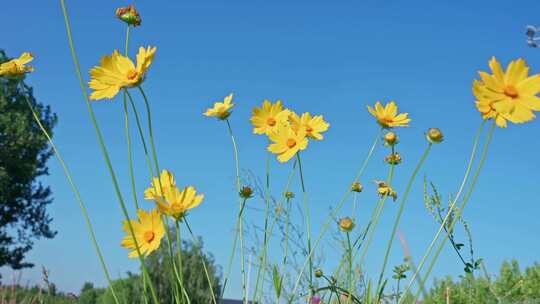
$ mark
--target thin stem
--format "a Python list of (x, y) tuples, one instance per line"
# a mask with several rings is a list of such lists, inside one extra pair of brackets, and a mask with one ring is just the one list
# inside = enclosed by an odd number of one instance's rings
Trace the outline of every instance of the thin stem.
[[(324, 235), (329, 228), (334, 219), (351, 193), (351, 189), (350, 184), (347, 186), (347, 190), (341, 199), (333, 210), (327, 218), (323, 225), (321, 230), (319, 233), (317, 238), (314, 243), (309, 256), (312, 256), (315, 250), (322, 239)], [(366, 169), (368, 164), (379, 141), (382, 133), (382, 128), (377, 134), (367, 155), (361, 167), (353, 179), (353, 183), (358, 181), (361, 177)], [(306, 266), (307, 266), (308, 260), (306, 260), (303, 265), (298, 275), (291, 294), (292, 295), (288, 302), (291, 303), (293, 302), (296, 295), (295, 294), (299, 286), (300, 282), (302, 276)]]
[[(133, 239), (137, 254), (140, 260), (144, 275), (146, 275), (149, 279), (149, 275), (144, 262), (144, 257), (141, 253), (133, 228), (117, 179), (101, 132), (89, 100), (89, 96), (85, 86), (81, 71), (79, 62), (75, 50), (71, 32), (71, 27), (67, 10), (65, 3), (65, 0), (60, 0), (61, 7), (63, 12), (69, 46), (79, 83), (91, 120), (95, 130), (97, 138), (109, 172), (113, 183), (113, 185), (123, 213), (128, 225), (130, 235)], [(156, 296), (152, 282), (148, 282), (151, 292), (154, 303), (158, 303), (157, 296)]]
[[(235, 256), (237, 241), (239, 237), (239, 234), (243, 234), (243, 213), (246, 201), (246, 199), (240, 200), (240, 210), (238, 214), (232, 250), (229, 258), (228, 265), (223, 287), (221, 292), (222, 298), (225, 292), (230, 274), (234, 257)], [(238, 150), (236, 142), (229, 119), (226, 119), (227, 129), (232, 143), (233, 149), (233, 153), (235, 164), (235, 171), (236, 175), (235, 180), (236, 190), (238, 194), (241, 191), (240, 174), (240, 167), (238, 154)], [(242, 273), (243, 295), (246, 296), (246, 279), (244, 275), (244, 256), (243, 241), (241, 240), (240, 252), (241, 256), (242, 264)]]
[(386, 251), (382, 267), (380, 272), (376, 290), (378, 291), (381, 286), (389, 256), (393, 243), (394, 239), (404, 208), (406, 202), (412, 186), (417, 175), (425, 161), (430, 151), (433, 144), (430, 142), (426, 148), (407, 184), (406, 189), (401, 200), (400, 205), (396, 219), (394, 223)]
[[(452, 230), (454, 226), (461, 217), (461, 215), (469, 200), (471, 196), (484, 163), (487, 155), (488, 150), (492, 137), (495, 126), (496, 126), (495, 121), (493, 121), (492, 125), (488, 132), (487, 138), (485, 142), (480, 160), (478, 166), (467, 191), (462, 201), (462, 203), (456, 215), (450, 223), (448, 230)], [(429, 265), (425, 275), (423, 279), (425, 285), (425, 282), (429, 276), (433, 267), (437, 260), (445, 244), (448, 239), (448, 234), (445, 234), (436, 251)], [(453, 211), (451, 207), (448, 211), (447, 218), (449, 218), (449, 214)], [(415, 300), (417, 300), (419, 296), (419, 292), (417, 292), (415, 296)]]
[(473, 142), (473, 146), (467, 167), (462, 181), (460, 187), (456, 196), (452, 202), (449, 207), (449, 212), (440, 226), (439, 229), (427, 249), (424, 255), (420, 261), (417, 268), (404, 291), (405, 294), (409, 292), (416, 278), (419, 274), (423, 267), (425, 263), (427, 258), (430, 256), (434, 246), (443, 230), (450, 215), (450, 213), (453, 209), (461, 194), (465, 186), (471, 171), (473, 163), (475, 158), (478, 145), (482, 130), (485, 124), (485, 120), (483, 120), (479, 127), (477, 131)]
[(136, 186), (135, 185), (135, 180), (133, 164), (132, 146), (129, 125), (129, 118), (126, 89), (123, 94), (123, 100), (124, 98), (123, 106), (124, 114), (125, 128), (125, 132), (127, 144), (128, 155), (129, 171), (131, 186), (133, 198), (136, 210), (140, 209), (139, 208)]
[(346, 232), (347, 240), (347, 245), (348, 265), (349, 267), (348, 272), (349, 292), (347, 303), (350, 304), (352, 299), (353, 289), (354, 284), (353, 283), (353, 268), (352, 249), (350, 237), (350, 232)]
[(48, 141), (55, 154), (55, 155), (61, 166), (78, 203), (82, 213), (94, 248), (98, 256), (99, 261), (106, 278), (107, 282), (115, 303), (118, 304), (120, 303), (117, 296), (107, 267), (102, 253), (98, 243), (96, 237), (86, 206), (74, 181), (71, 172), (64, 161), (62, 156), (52, 139), (47, 130), (43, 125), (32, 104), (25, 94), (25, 100), (31, 111), (36, 122)]
[(154, 168), (153, 170), (145, 138), (137, 108), (131, 95), (127, 89), (126, 91), (125, 91), (129, 99), (134, 115), (139, 135), (145, 156), (145, 158), (148, 168), (150, 176), (150, 178), (154, 178)]
[[(160, 170), (156, 149), (153, 132), (152, 121), (151, 109), (150, 104), (146, 95), (142, 87), (138, 85), (137, 89), (138, 88), (143, 98), (145, 105), (147, 113), (148, 130), (149, 134), (149, 138), (152, 151), (153, 158), (154, 160), (155, 170), (159, 176)], [(161, 180), (160, 177), (159, 180)]]
[[(217, 304), (217, 303), (213, 288), (213, 283), (210, 277), (206, 263), (204, 253), (203, 255), (201, 251), (201, 260), (205, 274), (212, 298), (212, 300), (213, 304)], [(194, 234), (188, 222), (187, 218), (183, 218), (185, 219), (183, 221), (186, 226), (193, 240), (197, 247), (201, 248), (200, 245), (200, 241)]]
[(179, 220), (175, 220), (176, 239), (177, 247), (177, 248), (178, 270), (179, 274), (180, 285), (184, 296), (185, 296), (188, 303), (191, 303), (189, 296), (186, 291), (184, 286), (183, 279), (183, 273), (182, 252), (181, 232), (181, 228), (179, 224)]
[[(265, 210), (264, 214), (265, 220), (264, 228), (263, 249), (261, 253), (260, 260), (260, 264), (258, 268), (254, 292), (253, 295), (253, 301), (251, 302), (256, 302), (257, 297), (259, 288), (259, 284), (262, 284), (261, 281), (264, 282), (264, 274), (266, 270), (266, 260), (268, 241), (269, 243), (268, 227), (270, 211), (270, 160), (271, 154), (268, 152), (266, 162), (266, 172), (265, 197)], [(262, 275), (262, 280), (260, 279)]]
[[(305, 186), (301, 160), (300, 154), (298, 151), (296, 155), (297, 156), (299, 172), (302, 190), (303, 196), (303, 203), (305, 211), (306, 220), (307, 240), (307, 246), (308, 252), (311, 252), (311, 246), (312, 248), (311, 239), (311, 230), (310, 211), (308, 201), (308, 195)], [(311, 291), (313, 284), (313, 264), (312, 255), (308, 255), (309, 265), (309, 287)]]

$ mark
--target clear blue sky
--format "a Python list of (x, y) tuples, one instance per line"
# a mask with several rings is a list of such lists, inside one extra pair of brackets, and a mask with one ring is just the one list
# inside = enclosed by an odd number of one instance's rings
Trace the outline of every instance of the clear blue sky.
[[(540, 72), (540, 51), (525, 46), (525, 25), (538, 23), (539, 1), (424, 1), (236, 1), (134, 1), (143, 17), (143, 25), (132, 32), (131, 46), (153, 45), (159, 48), (144, 86), (153, 104), (158, 151), (162, 165), (176, 172), (179, 184), (193, 184), (207, 195), (203, 204), (190, 214), (191, 223), (219, 264), (226, 265), (237, 207), (231, 147), (224, 124), (201, 116), (210, 103), (234, 91), (237, 106), (231, 119), (238, 138), (242, 168), (264, 175), (265, 139), (251, 134), (248, 118), (252, 108), (266, 99), (282, 99), (291, 109), (323, 114), (331, 124), (325, 141), (312, 144), (304, 155), (307, 186), (310, 192), (315, 232), (330, 206), (335, 204), (357, 169), (378, 129), (365, 107), (379, 99), (396, 99), (401, 110), (411, 113), (411, 127), (399, 130), (404, 163), (397, 168), (396, 189), (400, 193), (425, 144), (423, 133), (429, 127), (441, 127), (447, 139), (434, 148), (412, 192), (400, 228), (407, 236), (417, 261), (437, 228), (423, 207), (420, 179), (425, 172), (447, 194), (456, 191), (462, 176), (475, 131), (481, 120), (474, 106), (471, 85), (479, 70), (487, 70), (487, 62), (493, 54), (505, 63), (514, 58), (525, 57), (535, 73)], [(50, 104), (60, 118), (54, 137), (72, 171), (90, 211), (110, 269), (115, 277), (137, 268), (137, 261), (127, 260), (126, 251), (120, 247), (122, 217), (87, 114), (71, 62), (59, 1), (8, 1), (0, 12), (1, 46), (13, 57), (26, 50), (35, 53), (35, 72), (27, 78), (40, 102)], [(504, 259), (516, 258), (525, 266), (538, 260), (539, 238), (538, 160), (540, 121), (525, 124), (497, 130), (485, 168), (465, 215), (471, 226), (478, 256), (483, 257), (492, 273)], [(78, 291), (84, 281), (105, 282), (87, 235), (81, 213), (55, 158), (50, 160), (51, 175), (43, 180), (52, 188), (55, 200), (49, 208), (57, 238), (38, 242), (27, 258), (39, 267), (24, 272), (24, 280), (38, 281), (40, 264), (50, 269), (50, 278), (63, 290)], [(128, 2), (99, 0), (93, 1), (68, 1), (77, 48), (85, 74), (102, 56), (123, 47), (125, 27), (114, 18), (114, 9)], [(104, 132), (126, 199), (130, 196), (121, 104), (118, 100), (93, 104)], [(382, 162), (385, 150), (379, 147), (362, 181), (369, 186), (361, 197), (359, 214), (369, 214), (376, 200), (371, 180), (385, 177), (387, 168)], [(397, 204), (388, 204), (365, 267), (375, 273), (381, 260)], [(437, 276), (463, 272), (454, 253), (447, 249), (433, 272)], [(148, 182), (141, 150), (137, 150), (137, 185), (141, 192)], [(277, 174), (273, 191), (279, 194), (289, 167), (272, 162), (272, 170)], [(401, 263), (402, 251), (397, 242), (389, 265)], [(239, 296), (239, 276), (236, 272), (228, 295)], [(3, 270), (6, 280), (10, 271)]]

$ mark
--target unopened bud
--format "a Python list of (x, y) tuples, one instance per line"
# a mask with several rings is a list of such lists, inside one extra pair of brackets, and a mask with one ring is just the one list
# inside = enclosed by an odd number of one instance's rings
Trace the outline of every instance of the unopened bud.
[(384, 135), (384, 141), (385, 145), (389, 146), (393, 146), (398, 143), (398, 137), (396, 133), (392, 132), (389, 132)]
[(142, 21), (140, 16), (138, 12), (133, 5), (128, 5), (130, 6), (118, 8), (116, 11), (116, 15), (119, 19), (132, 26), (140, 26)]
[(443, 141), (444, 137), (440, 129), (436, 128), (431, 128), (427, 131), (427, 135), (426, 136), (428, 141), (432, 143), (439, 143)]
[(385, 162), (392, 165), (396, 165), (401, 163), (402, 161), (402, 159), (399, 153), (397, 152), (395, 152), (385, 157)]
[(294, 198), (295, 196), (295, 194), (294, 193), (290, 191), (286, 191), (284, 194), (285, 198), (290, 199)]
[(352, 219), (348, 217), (346, 217), (339, 220), (339, 227), (342, 231), (346, 232), (350, 232), (354, 229), (355, 225)]
[(324, 275), (322, 270), (321, 269), (317, 269), (314, 274), (315, 274), (315, 277), (319, 278), (323, 276)]
[(239, 193), (240, 197), (247, 199), (251, 198), (253, 194), (253, 190), (249, 187), (247, 186), (243, 186), (245, 187), (242, 187)]
[(362, 192), (363, 188), (362, 184), (358, 182), (354, 182), (351, 186), (351, 191), (356, 192)]

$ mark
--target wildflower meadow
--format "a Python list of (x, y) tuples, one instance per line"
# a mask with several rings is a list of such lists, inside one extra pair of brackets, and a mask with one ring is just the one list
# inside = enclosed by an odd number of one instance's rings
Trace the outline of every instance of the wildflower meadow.
[[(35, 169), (31, 179), (47, 185), (45, 162), (54, 163), (55, 186), (50, 192), (32, 185), (21, 201), (29, 203), (41, 192), (44, 203), (23, 213), (43, 223), (31, 229), (42, 238), (54, 238), (55, 217), (69, 219), (86, 232), (55, 246), (52, 254), (57, 261), (76, 261), (77, 266), (66, 266), (77, 283), (88, 275), (100, 278), (97, 286), (87, 283), (80, 292), (57, 294), (53, 274), (34, 256), (44, 282), (34, 289), (3, 280), (2, 303), (310, 303), (368, 304), (397, 303), (540, 303), (540, 269), (528, 259), (524, 273), (516, 262), (505, 262), (497, 275), (499, 265), (488, 264), (494, 255), (507, 261), (525, 252), (538, 261), (538, 195), (522, 200), (522, 195), (537, 192), (538, 180), (536, 114), (540, 109), (540, 53), (535, 52), (538, 28), (521, 24), (516, 35), (521, 42), (501, 53), (494, 37), (483, 53), (466, 58), (452, 58), (448, 48), (475, 47), (474, 41), (444, 41), (446, 53), (426, 55), (431, 62), (454, 60), (461, 74), (450, 80), (445, 68), (393, 60), (412, 50), (397, 40), (377, 69), (365, 71), (362, 77), (384, 80), (385, 74), (410, 73), (404, 80), (407, 92), (419, 92), (426, 101), (420, 104), (411, 102), (408, 93), (392, 95), (392, 88), (402, 85), (401, 80), (362, 85), (362, 78), (352, 87), (345, 78), (355, 77), (344, 63), (339, 88), (312, 87), (316, 99), (285, 95), (248, 77), (236, 88), (234, 67), (217, 69), (203, 77), (221, 80), (221, 87), (196, 87), (206, 98), (187, 100), (190, 90), (181, 84), (191, 76), (181, 68), (216, 61), (238, 60), (260, 75), (269, 73), (256, 62), (276, 64), (288, 92), (301, 86), (288, 74), (295, 74), (295, 63), (281, 64), (268, 54), (282, 52), (283, 58), (304, 57), (318, 67), (299, 77), (324, 77), (326, 57), (294, 52), (294, 45), (302, 45), (302, 30), (291, 28), (299, 42), (277, 47), (261, 44), (252, 47), (273, 49), (265, 56), (243, 51), (233, 42), (234, 31), (219, 41), (207, 41), (215, 58), (190, 58), (182, 49), (202, 50), (205, 29), (185, 39), (185, 33), (198, 31), (195, 25), (164, 10), (147, 8), (161, 4), (118, 3), (103, 5), (62, 0), (48, 2), (55, 13), (54, 32), (64, 41), (53, 46), (65, 51), (59, 60), (70, 73), (48, 98), (80, 106), (76, 114), (65, 117), (59, 112), (58, 125), (71, 131), (53, 132), (57, 117), (33, 97), (40, 94), (35, 77), (60, 77), (53, 66), (36, 66), (44, 57), (20, 40), (19, 45), (1, 45), (7, 52), (0, 64), (1, 103), (6, 104), (0, 118), (9, 126), (24, 120), (9, 115), (10, 104), (23, 112), (38, 143), (23, 145), (23, 152), (7, 152), (0, 161), (0, 177), (8, 176), (12, 164), (25, 164)], [(52, 203), (56, 186), (72, 193), (61, 201), (79, 210), (74, 214), (47, 215), (46, 206)], [(252, 19), (240, 20), (222, 14), (218, 22), (236, 24), (235, 31), (252, 30), (252, 35), (261, 36), (275, 27), (267, 23), (261, 31), (249, 29)], [(1, 253), (12, 258), (11, 269), (25, 269), (24, 256), (33, 246), (24, 251)], [(381, 48), (369, 39), (385, 39), (372, 32), (373, 37), (347, 37), (375, 50), (372, 59)], [(6, 194), (23, 182), (5, 177), (0, 184)], [(13, 147), (7, 135), (13, 130), (0, 128), (0, 146)], [(166, 33), (158, 33), (154, 23), (174, 24), (181, 21), (184, 27), (165, 27)], [(340, 103), (343, 90), (357, 96), (348, 104)], [(22, 155), (36, 152), (41, 162), (22, 161)], [(449, 90), (458, 90), (462, 99), (445, 100)], [(259, 92), (255, 100), (247, 99), (241, 88)], [(444, 279), (443, 266), (462, 281)], [(337, 22), (340, 18), (330, 14), (318, 22)], [(262, 2), (260, 7), (248, 5), (247, 12), (273, 6)], [(344, 4), (316, 3), (331, 10)], [(492, 241), (515, 255), (499, 253)], [(508, 211), (492, 212), (504, 204)], [(12, 11), (9, 4), (3, 4), (3, 11)], [(100, 201), (85, 198), (100, 194)], [(475, 228), (485, 231), (478, 238)], [(356, 57), (346, 57), (352, 66)], [(178, 49), (167, 41), (179, 42)]]

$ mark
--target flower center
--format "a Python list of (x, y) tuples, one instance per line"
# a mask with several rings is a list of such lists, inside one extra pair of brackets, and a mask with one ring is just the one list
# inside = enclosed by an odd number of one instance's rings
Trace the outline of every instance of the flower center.
[(276, 125), (276, 120), (272, 117), (271, 117), (267, 119), (267, 124), (272, 127)]
[(308, 134), (312, 133), (313, 129), (312, 127), (308, 125), (307, 127), (306, 125), (306, 131)]
[(292, 138), (288, 138), (286, 143), (287, 147), (292, 148), (295, 146), (296, 146), (296, 140)]
[(518, 97), (519, 95), (517, 90), (514, 86), (510, 85), (508, 86), (506, 86), (504, 90), (504, 94), (509, 97), (514, 99)]
[(149, 243), (154, 239), (155, 235), (156, 234), (152, 231), (146, 231), (143, 236), (145, 241)]
[(128, 80), (132, 81), (137, 79), (138, 76), (138, 72), (135, 70), (130, 70), (127, 74), (127, 76)]

